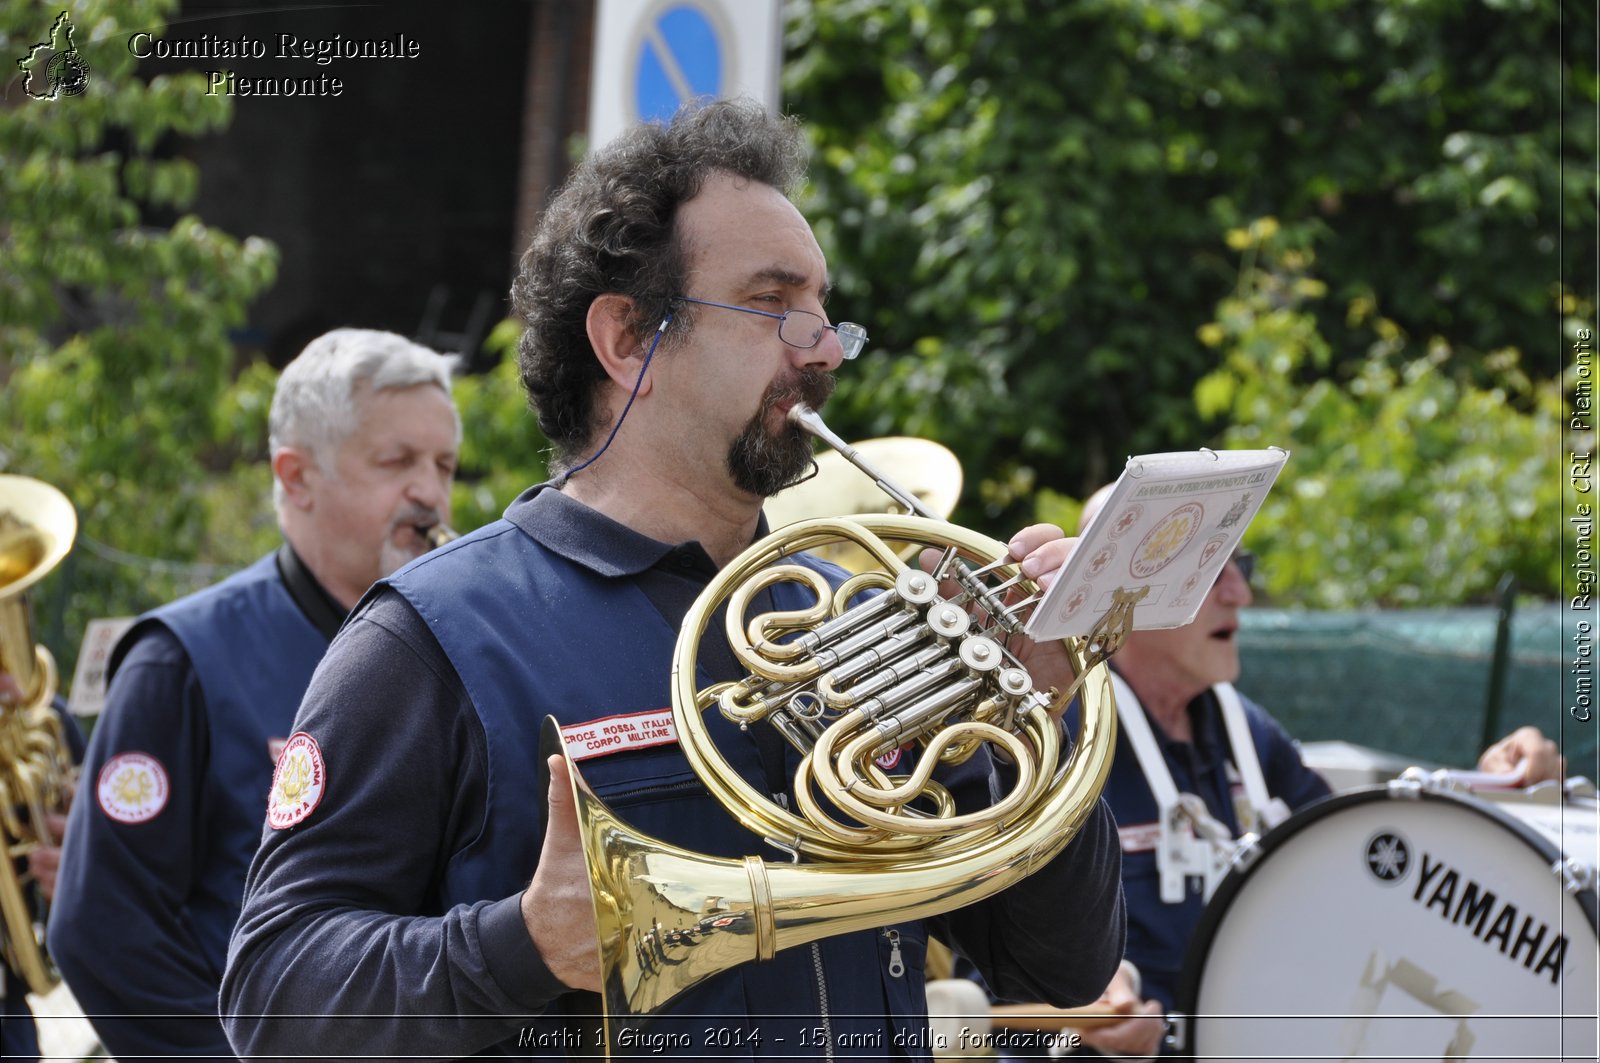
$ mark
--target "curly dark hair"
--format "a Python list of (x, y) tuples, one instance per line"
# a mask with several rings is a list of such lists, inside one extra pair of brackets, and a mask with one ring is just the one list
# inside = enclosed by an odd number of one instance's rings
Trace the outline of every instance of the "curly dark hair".
[[(619, 293), (633, 300), (628, 327), (641, 338), (657, 327), (684, 286), (683, 252), (675, 230), (677, 207), (696, 196), (707, 176), (718, 171), (769, 185), (790, 197), (804, 178), (808, 151), (796, 120), (770, 115), (758, 102), (742, 99), (684, 108), (667, 124), (641, 124), (583, 160), (545, 211), (512, 287), (513, 307), (527, 325), (519, 344), (520, 376), (541, 429), (557, 450), (552, 472), (571, 465), (600, 429), (595, 397), (605, 375), (587, 340), (586, 316), (593, 299), (604, 293)], [(683, 339), (691, 323), (687, 315), (678, 314), (662, 343)]]

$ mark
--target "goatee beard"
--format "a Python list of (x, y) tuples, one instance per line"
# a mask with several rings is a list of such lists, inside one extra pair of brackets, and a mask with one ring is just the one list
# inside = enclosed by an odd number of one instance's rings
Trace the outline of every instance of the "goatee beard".
[(802, 429), (786, 421), (775, 434), (768, 432), (765, 425), (771, 411), (781, 404), (803, 402), (815, 409), (821, 407), (831, 395), (836, 383), (832, 374), (813, 369), (800, 371), (797, 379), (783, 385), (773, 384), (764, 395), (760, 408), (728, 448), (727, 467), (736, 486), (759, 497), (771, 497), (802, 478), (811, 463), (813, 451), (812, 437)]

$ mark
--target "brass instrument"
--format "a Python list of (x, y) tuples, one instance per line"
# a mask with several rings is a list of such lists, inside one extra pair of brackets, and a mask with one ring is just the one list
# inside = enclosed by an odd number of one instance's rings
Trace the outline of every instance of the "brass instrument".
[(46, 824), (45, 813), (65, 811), (73, 770), (62, 725), (51, 705), (59, 683), (55, 661), (47, 649), (36, 642), (25, 592), (53, 569), (70, 550), (78, 525), (72, 505), (60, 491), (40, 481), (13, 475), (0, 475), (0, 669), (15, 678), (23, 693), (21, 703), (0, 708), (0, 826), (6, 849), (0, 861), (0, 947), (6, 963), (25, 980), (33, 993), (46, 993), (60, 981), (44, 945), (46, 903), (35, 895), (24, 861), (33, 848), (57, 844)]
[[(763, 508), (773, 532), (804, 519), (845, 514), (910, 512), (839, 451), (833, 450), (817, 455), (815, 475), (768, 498)], [(954, 454), (936, 441), (912, 437), (885, 437), (854, 443), (855, 452), (921, 503), (925, 514), (947, 520), (959, 501), (963, 483), (961, 464)], [(853, 571), (862, 571), (876, 564), (871, 555), (845, 542), (818, 547), (815, 554)], [(901, 551), (902, 557), (910, 561), (908, 551)]]
[(439, 548), (459, 537), (459, 533), (444, 524), (440, 523), (418, 528), (419, 533), (430, 550)]
[[(722, 971), (822, 938), (949, 911), (990, 896), (1026, 876), (1060, 852), (1094, 809), (1115, 749), (1115, 714), (1106, 670), (1080, 639), (1066, 642), (1078, 679), (1067, 692), (1040, 692), (1007, 645), (1039, 590), (1019, 574), (1004, 545), (930, 516), (920, 501), (884, 478), (802, 405), (789, 418), (834, 445), (911, 514), (806, 519), (756, 542), (713, 579), (691, 608), (679, 633), (672, 669), (673, 715), (679, 742), (700, 780), (742, 824), (787, 857), (773, 865), (756, 855), (733, 861), (696, 854), (631, 830), (571, 772), (599, 932), (607, 1041), (614, 1045), (620, 1022), (656, 1011), (690, 987)], [(804, 755), (795, 784), (799, 814), (780, 807), (730, 767), (710, 739), (701, 714), (714, 708), (742, 726), (773, 725)], [(973, 755), (984, 744), (1015, 766), (1016, 787), (986, 810), (961, 814), (930, 772)], [(741, 681), (695, 689), (697, 646), (725, 602), (730, 647), (750, 673)], [(875, 566), (834, 589), (813, 569), (786, 562), (789, 555), (842, 541), (872, 558)], [(803, 612), (761, 614), (742, 625), (749, 603), (760, 590), (784, 581), (809, 586), (817, 603)], [(1084, 704), (1080, 740), (1066, 757), (1055, 713), (1080, 686)], [(911, 777), (891, 776), (873, 760), (914, 740), (924, 749)], [(906, 565), (896, 550), (909, 544), (942, 552), (931, 573)], [(552, 718), (543, 735), (549, 752), (561, 751), (560, 734)], [(865, 589), (882, 592), (852, 604)]]

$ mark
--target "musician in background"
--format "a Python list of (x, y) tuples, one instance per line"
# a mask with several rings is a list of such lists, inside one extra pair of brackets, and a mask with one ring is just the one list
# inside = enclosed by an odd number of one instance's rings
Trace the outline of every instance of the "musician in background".
[(313, 340), (279, 377), (269, 417), (274, 499), (284, 545), (223, 582), (142, 616), (112, 651), (106, 706), (91, 737), (80, 793), (72, 811), (48, 937), (54, 958), (106, 1048), (120, 1058), (232, 1055), (217, 1016), (217, 994), (247, 866), (258, 842), (277, 757), (307, 682), (346, 614), (370, 583), (427, 550), (426, 530), (447, 520), (461, 426), (449, 393), (453, 359), (386, 332), (342, 328)]
[[(762, 501), (807, 473), (813, 445), (785, 416), (795, 403), (823, 404), (839, 363), (864, 345), (865, 331), (827, 318), (827, 264), (809, 225), (787, 197), (804, 177), (804, 136), (751, 101), (722, 101), (629, 131), (585, 160), (545, 213), (513, 292), (528, 327), (521, 344), (521, 376), (556, 453), (555, 479), (523, 493), (499, 520), (375, 587), (340, 635), (310, 687), (295, 725), (323, 780), (319, 803), (277, 816), (252, 867), (222, 993), (229, 1034), (240, 1053), (456, 1057), (482, 1051), (556, 1058), (592, 1040), (599, 1025), (600, 941), (565, 760), (550, 756), (548, 786), (539, 785), (539, 726), (554, 715), (589, 785), (638, 831), (710, 856), (778, 855), (705, 792), (671, 729), (670, 665), (678, 630), (692, 603), (723, 566), (766, 532)], [(645, 1057), (928, 1058), (923, 972), (928, 926), (937, 922), (997, 985), (1065, 1003), (1092, 1000), (1119, 961), (1123, 919), (1114, 826), (1098, 801), (1074, 841), (1030, 878), (940, 919), (894, 922), (893, 897), (884, 898), (884, 928), (836, 935), (713, 975), (667, 1005), (632, 1050)], [(721, 753), (747, 783), (793, 806), (798, 753), (764, 722), (744, 730), (707, 711)], [(1056, 528), (1036, 525), (1012, 538), (1010, 551), (1030, 576), (1056, 572), (1072, 545)], [(941, 777), (962, 809), (987, 806), (1001, 779), (982, 753)], [(639, 913), (637, 946), (664, 966), (720, 948), (717, 937), (688, 951)], [(1019, 649), (1037, 687), (1070, 683), (1070, 666), (1059, 643)], [(701, 644), (700, 667), (712, 681), (743, 676), (716, 622)], [(811, 562), (836, 584), (841, 570)]]
[[(3, 973), (3, 997), (0, 1001), (0, 1058), (33, 1061), (39, 1057), (38, 1031), (27, 999), (29, 984), (7, 964), (0, 962)], [(53, 900), (61, 855), (60, 841), (68, 824), (64, 814), (48, 810), (45, 815), (45, 827), (56, 841), (54, 845), (37, 845), (29, 851), (26, 861), (27, 873), (46, 902)], [(76, 765), (84, 756), (84, 742), (81, 731), (67, 710), (65, 701), (57, 695), (52, 706), (60, 720), (68, 748), (62, 751)], [(0, 670), (0, 713), (22, 705), (25, 693), (12, 675)]]
[(1518, 786), (1530, 786), (1540, 782), (1564, 779), (1566, 772), (1566, 759), (1560, 752), (1559, 747), (1536, 727), (1530, 725), (1521, 727), (1486, 749), (1480, 757), (1477, 767), (1479, 771), (1497, 774), (1505, 774), (1520, 770), (1521, 774)]
[[(1164, 892), (1159, 859), (1159, 803), (1151, 778), (1164, 770), (1178, 793), (1200, 797), (1209, 823), (1197, 825), (1197, 833), (1221, 829), (1227, 839), (1265, 830), (1331, 791), (1320, 775), (1304, 764), (1289, 734), (1258, 705), (1232, 690), (1240, 671), (1237, 638), (1241, 611), (1252, 603), (1253, 556), (1240, 551), (1225, 566), (1192, 623), (1178, 629), (1132, 631), (1112, 660), (1122, 727), (1105, 794), (1119, 825), (1129, 924), (1125, 964), (1107, 989), (1104, 1009), (1136, 1013), (1124, 1022), (1082, 1031), (1083, 1044), (1105, 1055), (1150, 1056), (1160, 1052), (1166, 1011), (1172, 1010), (1184, 957), (1209, 895), (1200, 877), (1177, 875)], [(1523, 768), (1522, 785), (1562, 778), (1566, 763), (1556, 746), (1533, 727), (1524, 727), (1484, 751), (1478, 769), (1500, 772)], [(1086, 502), (1080, 521), (1080, 531), (1100, 509), (1112, 488), (1108, 484)], [(1236, 710), (1243, 727), (1236, 742), (1226, 716)], [(1131, 719), (1125, 713), (1138, 706), (1143, 713)], [(1141, 754), (1141, 730), (1149, 736)]]

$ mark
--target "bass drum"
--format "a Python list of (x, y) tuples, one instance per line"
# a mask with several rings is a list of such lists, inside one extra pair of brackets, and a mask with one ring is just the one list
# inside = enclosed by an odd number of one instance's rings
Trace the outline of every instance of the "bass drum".
[(1597, 1060), (1596, 803), (1591, 797), (1562, 799), (1556, 785), (1490, 796), (1441, 792), (1402, 782), (1331, 797), (1296, 814), (1263, 839), (1254, 859), (1225, 877), (1207, 908), (1189, 948), (1177, 1002), (1180, 1014), (1174, 1040), (1184, 1053), (1207, 1059), (1526, 1059)]

